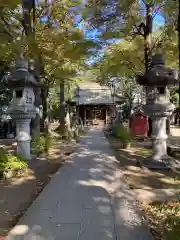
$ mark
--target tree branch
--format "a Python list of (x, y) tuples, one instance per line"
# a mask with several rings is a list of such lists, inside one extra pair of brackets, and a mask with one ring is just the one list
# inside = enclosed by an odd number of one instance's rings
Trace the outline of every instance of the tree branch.
[(157, 38), (152, 47), (152, 49), (153, 51), (156, 47), (157, 46), (162, 43), (163, 40), (164, 42), (166, 35), (166, 33), (165, 35), (163, 31), (158, 38), (157, 36)]
[(148, 4), (146, 0), (142, 0), (142, 1), (146, 7)]
[(157, 15), (159, 10), (163, 7), (164, 7), (165, 4), (163, 3), (164, 4), (160, 4), (155, 11), (152, 17), (154, 19), (156, 15)]
[(136, 25), (135, 20), (132, 13), (131, 8), (129, 8), (129, 11), (131, 18), (133, 22), (133, 24), (136, 29), (138, 34), (142, 36), (144, 36), (143, 33), (142, 33), (140, 28), (138, 28), (140, 27)]
[(2, 22), (5, 26), (7, 28), (4, 28), (4, 30), (8, 36), (10, 36), (13, 40), (13, 35), (11, 34), (9, 30), (10, 30), (9, 25), (4, 17), (1, 15), (0, 18)]

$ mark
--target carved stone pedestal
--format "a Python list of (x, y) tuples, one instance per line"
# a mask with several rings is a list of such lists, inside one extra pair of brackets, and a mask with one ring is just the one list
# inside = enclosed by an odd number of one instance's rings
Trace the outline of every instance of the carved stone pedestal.
[(152, 156), (151, 156), (147, 158), (143, 161), (143, 166), (144, 166), (150, 169), (169, 169), (173, 167), (178, 167), (178, 162), (173, 158), (167, 155), (167, 139), (168, 137), (166, 133), (166, 123), (167, 117), (165, 116), (153, 116), (152, 118), (151, 116), (152, 122), (152, 133), (151, 137), (152, 143), (152, 152), (153, 152)]

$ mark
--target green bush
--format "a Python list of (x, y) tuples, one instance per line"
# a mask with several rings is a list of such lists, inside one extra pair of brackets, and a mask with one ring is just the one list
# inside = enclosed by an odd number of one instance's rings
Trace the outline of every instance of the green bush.
[(47, 154), (52, 145), (52, 136), (50, 134), (46, 134), (48, 135), (45, 135), (45, 151)]
[(33, 140), (31, 143), (31, 148), (34, 153), (36, 153), (40, 154), (46, 152), (46, 154), (49, 150), (52, 144), (52, 139), (50, 135), (51, 134), (46, 134), (48, 135), (42, 135), (37, 139)]
[(113, 131), (113, 135), (120, 140), (123, 145), (127, 145), (127, 144), (132, 142), (133, 138), (132, 134), (131, 133), (128, 128), (127, 128), (122, 124), (118, 124), (114, 127)]
[(27, 167), (27, 163), (26, 162), (21, 156), (17, 155), (10, 154), (6, 153), (4, 149), (1, 148), (0, 151), (0, 172), (1, 174), (5, 172), (7, 172), (13, 170), (18, 170), (23, 169)]

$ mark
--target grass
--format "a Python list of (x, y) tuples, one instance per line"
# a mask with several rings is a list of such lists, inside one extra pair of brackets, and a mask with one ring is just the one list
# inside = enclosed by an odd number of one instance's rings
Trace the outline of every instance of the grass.
[(151, 228), (154, 230), (155, 236), (157, 236), (156, 239), (167, 240), (180, 240), (180, 201), (164, 204), (144, 205), (144, 208), (146, 212), (147, 213)]
[(134, 153), (141, 156), (146, 157), (150, 156), (152, 154), (152, 150), (147, 148), (141, 147), (136, 147), (135, 152)]
[(4, 175), (4, 174), (10, 172), (8, 171), (12, 171), (21, 170), (27, 168), (27, 164), (25, 160), (20, 156), (16, 155), (12, 153), (6, 153), (6, 152), (2, 147), (0, 150), (0, 175), (1, 179)]

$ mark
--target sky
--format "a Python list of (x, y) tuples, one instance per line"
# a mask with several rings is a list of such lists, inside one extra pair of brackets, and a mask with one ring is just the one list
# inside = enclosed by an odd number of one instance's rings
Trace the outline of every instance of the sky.
[[(93, 40), (97, 40), (99, 35), (98, 31), (95, 29), (84, 29), (83, 25), (78, 27), (82, 28), (84, 30), (86, 38), (89, 39)], [(163, 26), (164, 22), (164, 17), (163, 19), (162, 15), (158, 14), (154, 17), (153, 22), (153, 31), (155, 31), (159, 29), (159, 27)], [(103, 49), (97, 52), (97, 56), (93, 56), (88, 58), (87, 63), (90, 64), (95, 63), (95, 62), (100, 60), (103, 56), (104, 55), (104, 51)], [(109, 43), (113, 43), (118, 42), (121, 40), (119, 39), (112, 39), (107, 42)]]
[[(99, 34), (97, 30), (98, 29), (85, 29), (84, 27), (84, 23), (82, 22), (78, 24), (78, 26), (79, 28), (84, 30), (86, 38), (89, 39), (96, 40), (98, 38)], [(164, 18), (159, 14), (157, 14), (153, 20), (153, 30), (157, 30), (158, 28), (164, 24)], [(81, 16), (78, 16), (78, 20), (80, 17)]]
[[(97, 29), (93, 29), (87, 28), (84, 22), (82, 21), (81, 20), (81, 15), (77, 15), (75, 19), (75, 21), (77, 24), (78, 22), (77, 27), (83, 30), (86, 38), (94, 41), (98, 41), (99, 36), (100, 34)], [(157, 12), (153, 19), (153, 31), (155, 31), (159, 29), (164, 23), (164, 19), (162, 15), (163, 14), (161, 14)], [(103, 57), (104, 53), (104, 50), (102, 49), (97, 52), (97, 56), (92, 55), (94, 56), (88, 58), (87, 62), (90, 64), (91, 64), (99, 60)], [(121, 39), (114, 38), (113, 40), (113, 38), (109, 40), (108, 41), (109, 44), (119, 42), (120, 40)], [(145, 12), (145, 11), (142, 7), (142, 11)]]
[[(94, 41), (98, 41), (100, 33), (99, 33), (97, 29), (90, 29), (88, 26), (88, 29), (83, 21), (81, 21), (81, 15), (79, 14), (80, 15), (76, 15), (75, 20), (75, 25), (79, 28), (83, 30), (86, 38)], [(153, 29), (155, 32), (158, 28), (164, 24), (164, 20), (162, 15), (161, 14), (157, 12), (153, 20)], [(92, 63), (101, 59), (104, 53), (103, 49), (97, 52), (97, 56), (94, 56), (94, 55), (87, 60), (89, 61), (87, 62)], [(145, 9), (144, 4), (142, 1), (143, 0), (139, 0), (140, 2), (141, 8), (141, 12), (144, 16), (146, 11)], [(120, 41), (121, 40), (116, 38), (112, 38), (106, 43), (112, 44), (110, 43), (115, 43)], [(48, 2), (52, 3), (55, 0), (48, 0)], [(35, 1), (39, 1), (41, 0), (37, 0)], [(83, 0), (85, 1), (87, 0)]]

